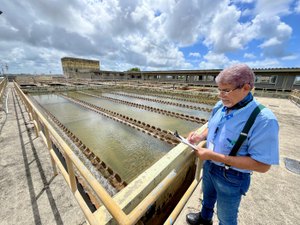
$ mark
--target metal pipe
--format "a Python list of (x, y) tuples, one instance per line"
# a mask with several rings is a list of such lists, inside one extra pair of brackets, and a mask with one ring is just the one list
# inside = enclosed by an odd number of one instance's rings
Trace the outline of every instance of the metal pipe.
[(162, 194), (166, 191), (167, 188), (169, 188), (176, 178), (177, 172), (174, 170), (172, 170), (147, 196), (139, 205), (132, 210), (128, 216), (129, 217), (129, 221), (128, 225), (135, 224), (137, 223), (140, 218), (144, 215), (147, 210), (160, 196)]
[[(197, 159), (196, 158), (197, 162), (195, 177), (194, 181), (192, 182), (190, 186), (176, 206), (165, 222), (164, 225), (169, 225), (173, 224), (176, 219), (190, 197), (197, 186), (201, 181), (201, 177), (200, 179), (203, 163), (203, 161), (198, 158)], [(197, 132), (200, 133), (207, 127), (207, 123), (203, 125)], [(198, 144), (202, 147), (206, 144), (206, 141), (203, 141)]]
[(74, 194), (76, 200), (80, 206), (82, 210), (85, 215), (88, 222), (88, 224), (95, 225), (101, 224), (101, 221), (98, 221), (98, 218), (94, 216), (85, 202), (85, 201), (82, 197), (82, 196), (78, 190), (76, 190)]
[(174, 209), (165, 222), (164, 225), (172, 225), (180, 213), (193, 192), (197, 186), (198, 185), (198, 181), (197, 180), (193, 180), (193, 181), (186, 192), (185, 193), (179, 202)]
[(50, 152), (51, 155), (56, 164), (60, 171), (67, 183), (70, 188), (71, 185), (68, 173), (67, 172), (62, 164), (60, 160), (53, 149), (51, 149)]

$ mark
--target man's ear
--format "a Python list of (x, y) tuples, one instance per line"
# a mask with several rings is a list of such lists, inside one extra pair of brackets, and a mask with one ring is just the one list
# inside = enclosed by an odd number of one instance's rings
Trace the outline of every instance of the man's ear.
[(243, 89), (246, 91), (251, 91), (252, 88), (251, 87), (249, 84), (244, 84)]

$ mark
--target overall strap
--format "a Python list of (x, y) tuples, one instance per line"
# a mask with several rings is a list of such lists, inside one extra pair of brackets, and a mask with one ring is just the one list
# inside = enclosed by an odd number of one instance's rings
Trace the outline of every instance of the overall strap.
[[(230, 156), (236, 156), (241, 146), (247, 137), (248, 135), (248, 133), (254, 123), (255, 120), (257, 116), (261, 111), (261, 110), (265, 108), (266, 107), (260, 104), (252, 111), (252, 112), (245, 125), (241, 133), (240, 134), (238, 139), (232, 149), (229, 155)], [(225, 165), (226, 170), (227, 169), (231, 166), (228, 165)]]

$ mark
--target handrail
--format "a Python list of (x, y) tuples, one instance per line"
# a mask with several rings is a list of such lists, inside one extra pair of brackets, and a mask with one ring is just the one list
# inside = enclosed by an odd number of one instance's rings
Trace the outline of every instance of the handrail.
[[(109, 212), (118, 223), (122, 225), (130, 225), (134, 224), (144, 215), (147, 210), (149, 205), (153, 204), (170, 185), (175, 179), (178, 173), (173, 169), (138, 205), (127, 214), (123, 210), (101, 185), (75, 154), (67, 144), (42, 114), (38, 110), (35, 106), (22, 91), (17, 83), (14, 81), (15, 89), (22, 100), (25, 106), (31, 120), (33, 120), (37, 136), (41, 136), (47, 145), (51, 158), (54, 173), (57, 174), (56, 167), (57, 166), (75, 197), (84, 213), (86, 218), (91, 225), (100, 224), (101, 221), (95, 212), (91, 212), (77, 188), (74, 168), (76, 168), (76, 172), (80, 174), (98, 197)], [(63, 151), (67, 166), (67, 171), (64, 167), (55, 152), (52, 146), (53, 143), (52, 138), (60, 146), (60, 150)]]
[[(25, 106), (31, 120), (33, 120), (37, 136), (41, 136), (45, 141), (46, 139), (46, 144), (50, 153), (54, 174), (57, 174), (56, 170), (56, 166), (58, 167), (69, 186), (85, 215), (90, 224), (97, 224), (97, 220), (90, 211), (87, 206), (82, 197), (78, 192), (77, 188), (72, 181), (74, 181), (74, 173), (67, 173), (74, 170), (73, 165), (77, 168), (79, 173), (84, 177), (87, 178), (87, 182), (94, 185), (90, 186), (95, 188), (96, 184), (100, 185), (93, 175), (89, 171), (60, 136), (50, 124), (31, 102), (25, 94), (21, 90), (18, 84), (14, 82), (15, 89), (20, 97)], [(68, 172), (67, 172), (54, 151), (52, 147), (52, 140), (50, 136), (61, 146), (61, 150), (65, 153), (68, 168)], [(45, 131), (45, 136), (40, 129), (42, 123)]]
[(2, 97), (4, 93), (5, 88), (7, 84), (7, 78), (6, 78), (2, 79), (2, 81), (0, 83), (0, 102), (2, 99)]
[[(172, 225), (176, 219), (186, 203), (199, 183), (201, 182), (202, 178), (201, 173), (202, 171), (203, 161), (198, 158), (197, 159), (197, 166), (195, 175), (195, 179), (192, 182), (187, 190), (171, 213), (164, 223), (164, 225)], [(205, 125), (200, 128), (198, 132), (200, 133), (201, 131), (202, 130), (207, 127), (207, 122)], [(202, 148), (206, 143), (206, 141), (203, 141), (199, 143)], [(199, 191), (202, 192), (202, 189)]]

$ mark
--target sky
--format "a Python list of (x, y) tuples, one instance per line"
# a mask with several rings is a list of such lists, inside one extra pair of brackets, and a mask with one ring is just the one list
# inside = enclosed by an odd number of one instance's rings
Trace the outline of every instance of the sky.
[(73, 57), (100, 60), (100, 70), (125, 71), (136, 66), (144, 71), (171, 70), (221, 69), (236, 63), (245, 63), (254, 68), (283, 68), (300, 67), (300, 0), (148, 0), (28, 0), (24, 1), (10, 0), (1, 0), (0, 9), (3, 13), (0, 16), (0, 71), (6, 73), (57, 74), (62, 74), (61, 57)]

